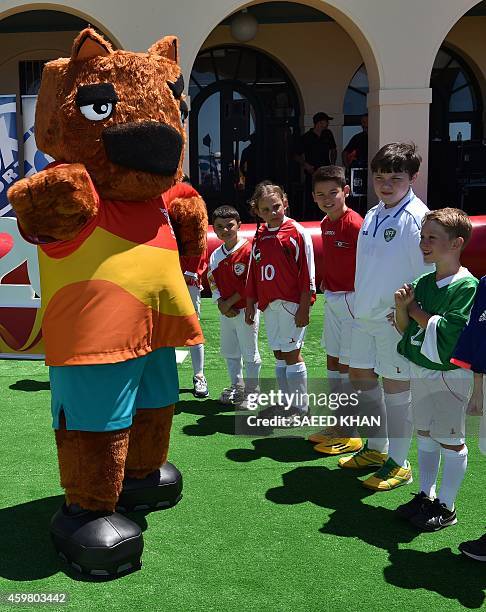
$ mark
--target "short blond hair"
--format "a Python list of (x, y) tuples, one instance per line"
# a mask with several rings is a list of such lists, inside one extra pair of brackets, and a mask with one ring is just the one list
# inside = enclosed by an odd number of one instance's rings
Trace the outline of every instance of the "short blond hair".
[(472, 233), (472, 225), (469, 216), (462, 210), (455, 208), (448, 207), (428, 212), (424, 217), (422, 221), (422, 226), (428, 221), (434, 221), (442, 226), (447, 233), (451, 240), (459, 237), (463, 238), (464, 242), (463, 248), (467, 245)]

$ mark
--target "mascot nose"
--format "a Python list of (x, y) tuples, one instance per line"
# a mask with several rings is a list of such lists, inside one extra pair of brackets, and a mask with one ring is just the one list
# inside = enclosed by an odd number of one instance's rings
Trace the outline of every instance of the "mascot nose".
[(102, 135), (104, 146), (108, 157), (111, 162), (131, 169), (168, 176), (174, 175), (179, 165), (183, 144), (181, 134), (171, 126), (153, 121), (147, 121), (139, 123), (133, 123), (117, 124), (103, 130)]

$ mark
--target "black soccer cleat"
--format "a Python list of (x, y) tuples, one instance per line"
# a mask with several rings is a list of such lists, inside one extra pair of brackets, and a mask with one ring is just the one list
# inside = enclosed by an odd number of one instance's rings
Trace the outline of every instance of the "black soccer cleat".
[(117, 504), (117, 511), (122, 512), (126, 512), (151, 509), (155, 510), (168, 508), (177, 504), (182, 497), (182, 486), (183, 488), (182, 476), (179, 470), (171, 463), (166, 463), (143, 479), (125, 478), (122, 491)]
[(453, 525), (457, 523), (457, 518), (455, 509), (451, 511), (437, 498), (432, 503), (422, 507), (422, 509), (410, 519), (410, 523), (422, 531), (434, 532)]
[(432, 500), (422, 491), (413, 494), (413, 499), (406, 503), (399, 506), (395, 509), (395, 515), (404, 520), (408, 520), (420, 512), (422, 508), (432, 504)]
[(51, 537), (59, 556), (78, 572), (95, 577), (114, 578), (140, 569), (143, 549), (143, 537), (140, 527), (132, 521), (118, 513), (87, 511), (74, 504), (68, 507), (64, 504), (56, 513), (51, 520)]
[(479, 538), (480, 539), (463, 542), (459, 545), (459, 549), (461, 553), (468, 557), (478, 561), (486, 562), (486, 534), (485, 534)]

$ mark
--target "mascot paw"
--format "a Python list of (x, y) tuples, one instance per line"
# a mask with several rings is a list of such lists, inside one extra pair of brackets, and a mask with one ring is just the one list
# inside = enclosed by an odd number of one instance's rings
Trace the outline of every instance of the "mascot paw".
[(77, 571), (96, 577), (116, 577), (137, 570), (141, 568), (141, 556), (143, 549), (143, 539), (141, 529), (136, 523), (117, 513), (87, 511), (75, 505), (69, 506), (63, 505), (51, 519), (51, 536), (58, 554)]
[(164, 465), (147, 476), (143, 479), (125, 478), (123, 485), (123, 489), (118, 500), (117, 510), (121, 512), (127, 512), (137, 510), (154, 509), (154, 510), (167, 508), (176, 505), (182, 497), (182, 476), (178, 469), (171, 463), (165, 463)]
[(16, 213), (23, 230), (30, 236), (47, 236), (60, 240), (66, 240), (75, 237), (86, 222), (96, 214), (98, 205), (93, 194), (90, 180), (85, 167), (81, 164), (64, 164), (57, 167), (49, 168), (30, 177), (18, 181), (8, 190), (8, 197)]

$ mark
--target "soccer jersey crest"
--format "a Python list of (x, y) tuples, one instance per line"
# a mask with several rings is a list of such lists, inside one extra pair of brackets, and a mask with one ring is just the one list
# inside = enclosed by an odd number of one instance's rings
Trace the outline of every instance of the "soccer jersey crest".
[(390, 242), (396, 235), (396, 230), (392, 228), (387, 228), (384, 232), (384, 238), (386, 242)]
[(246, 265), (243, 263), (239, 262), (234, 264), (234, 272), (236, 276), (239, 276), (243, 275), (246, 269)]

